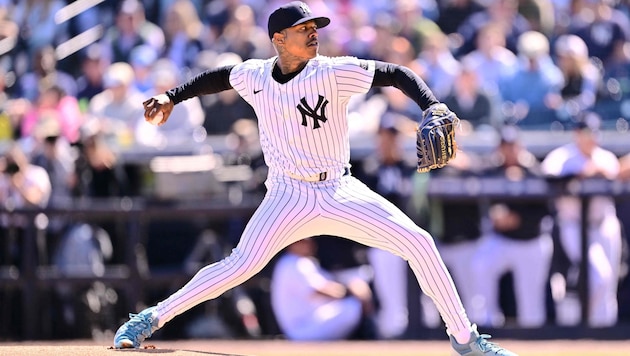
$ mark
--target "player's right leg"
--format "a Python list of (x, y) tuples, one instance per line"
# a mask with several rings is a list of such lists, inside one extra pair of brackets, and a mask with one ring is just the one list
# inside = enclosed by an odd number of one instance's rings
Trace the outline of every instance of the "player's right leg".
[(186, 285), (163, 301), (137, 314), (130, 314), (130, 319), (119, 328), (114, 339), (114, 348), (138, 348), (142, 341), (175, 317), (201, 303), (218, 297), (230, 289), (239, 285), (258, 273), (283, 248), (301, 238), (309, 237), (315, 228), (313, 219), (318, 212), (315, 208), (315, 200), (311, 192), (288, 185), (271, 185), (265, 198), (248, 223), (238, 244), (227, 257), (201, 269)]
[(459, 355), (472, 356), (515, 356), (515, 354), (487, 340), (489, 336), (479, 334), (469, 320), (450, 275), (442, 260), (431, 235), (419, 227), (397, 207), (353, 177), (343, 177), (340, 186), (321, 192), (329, 196), (322, 205), (325, 222), (323, 226), (328, 230), (323, 233), (330, 235), (345, 237), (366, 245), (387, 250), (407, 260), (417, 279), (424, 293), (430, 297), (436, 305), (446, 325), (453, 351)]

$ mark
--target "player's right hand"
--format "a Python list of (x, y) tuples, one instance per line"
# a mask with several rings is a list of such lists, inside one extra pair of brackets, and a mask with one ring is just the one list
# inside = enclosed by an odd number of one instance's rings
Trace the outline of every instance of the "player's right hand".
[(162, 126), (167, 120), (173, 110), (174, 104), (166, 94), (159, 94), (143, 102), (143, 106), (145, 111), (144, 116), (146, 121), (154, 125)]

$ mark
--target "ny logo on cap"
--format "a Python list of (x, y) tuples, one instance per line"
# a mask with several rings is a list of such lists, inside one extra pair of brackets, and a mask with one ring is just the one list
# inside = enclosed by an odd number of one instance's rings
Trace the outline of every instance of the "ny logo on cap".
[(299, 6), (302, 11), (305, 15), (310, 15), (311, 12), (307, 4), (301, 2)]

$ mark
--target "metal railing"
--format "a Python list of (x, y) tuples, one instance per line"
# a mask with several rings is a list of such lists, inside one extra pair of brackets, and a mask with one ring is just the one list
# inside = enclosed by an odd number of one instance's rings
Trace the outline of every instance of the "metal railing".
[[(142, 301), (147, 287), (154, 287), (192, 276), (183, 267), (153, 272), (149, 270), (145, 253), (145, 247), (147, 240), (147, 225), (152, 220), (162, 220), (203, 217), (209, 221), (238, 216), (246, 217), (252, 214), (262, 198), (255, 196), (247, 196), (236, 206), (227, 199), (218, 198), (201, 201), (171, 202), (151, 202), (144, 199), (121, 198), (113, 199), (90, 199), (70, 200), (51, 209), (0, 209), (0, 215), (6, 214), (9, 222), (18, 217), (28, 222), (24, 227), (19, 265), (10, 265), (0, 266), (0, 284), (3, 289), (12, 288), (22, 291), (23, 306), (21, 316), (23, 338), (30, 340), (39, 338), (37, 327), (40, 310), (38, 293), (43, 290), (47, 290), (61, 282), (74, 286), (87, 286), (97, 281), (101, 281), (122, 291), (127, 303), (126, 308), (131, 311), (135, 310)], [(37, 246), (45, 236), (46, 228), (39, 223), (43, 213), (47, 218), (62, 217), (76, 221), (93, 222), (116, 222), (124, 227), (124, 236), (119, 247), (123, 249), (121, 264), (108, 264), (101, 275), (89, 273), (64, 273), (53, 265), (39, 263), (40, 251)], [(7, 229), (11, 230), (17, 227), (8, 225)]]

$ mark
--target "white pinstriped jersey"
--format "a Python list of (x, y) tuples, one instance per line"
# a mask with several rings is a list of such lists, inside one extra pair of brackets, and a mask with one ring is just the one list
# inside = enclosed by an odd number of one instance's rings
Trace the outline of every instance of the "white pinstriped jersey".
[(371, 87), (375, 71), (375, 62), (371, 60), (360, 60), (354, 57), (334, 57), (319, 56), (310, 60), (301, 72), (285, 84), (278, 83), (271, 75), (277, 57), (264, 60), (252, 59), (237, 65), (231, 71), (230, 82), (233, 87), (254, 109), (258, 119), (260, 141), (270, 175), (288, 173), (306, 177), (324, 172), (343, 171), (344, 167), (349, 167), (350, 153), (347, 117), (347, 105), (351, 96), (368, 92)]

